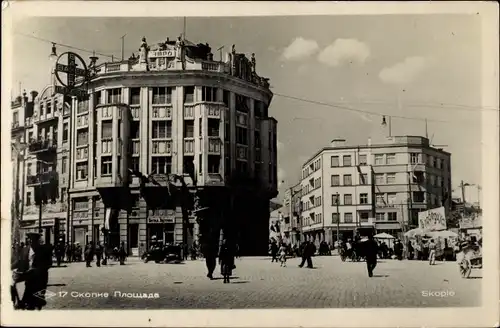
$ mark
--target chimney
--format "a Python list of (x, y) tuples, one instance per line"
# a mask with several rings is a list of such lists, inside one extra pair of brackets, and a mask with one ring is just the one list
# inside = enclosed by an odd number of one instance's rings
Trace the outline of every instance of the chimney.
[(30, 101), (34, 102), (36, 97), (37, 97), (38, 93), (38, 92), (34, 90), (30, 92), (31, 98), (32, 100)]
[(341, 147), (346, 146), (346, 140), (342, 138), (336, 138), (331, 141), (331, 147)]

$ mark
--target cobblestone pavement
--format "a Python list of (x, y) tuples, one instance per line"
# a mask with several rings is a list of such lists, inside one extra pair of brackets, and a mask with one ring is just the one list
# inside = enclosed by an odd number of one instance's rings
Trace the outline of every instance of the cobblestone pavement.
[[(372, 279), (367, 276), (365, 263), (341, 262), (337, 256), (313, 258), (315, 269), (298, 268), (299, 259), (289, 259), (285, 269), (265, 258), (245, 258), (236, 260), (237, 267), (230, 284), (223, 284), (222, 279), (212, 280), (207, 279), (204, 261), (189, 261), (184, 264), (167, 264), (143, 263), (136, 259), (130, 259), (124, 267), (114, 263), (105, 267), (86, 268), (84, 263), (73, 263), (65, 267), (51, 269), (48, 289), (57, 295), (48, 299), (47, 309), (104, 309), (121, 308), (134, 309), (273, 308), (417, 307), (470, 306), (481, 305), (481, 270), (474, 270), (470, 279), (461, 279), (456, 262), (439, 263), (431, 268), (426, 262), (385, 260), (379, 262)], [(114, 293), (158, 293), (159, 298), (140, 298), (120, 297)], [(89, 292), (109, 293), (109, 297), (87, 297), (75, 294)], [(431, 292), (441, 292), (438, 297)], [(220, 272), (219, 265), (216, 270), (217, 276)]]

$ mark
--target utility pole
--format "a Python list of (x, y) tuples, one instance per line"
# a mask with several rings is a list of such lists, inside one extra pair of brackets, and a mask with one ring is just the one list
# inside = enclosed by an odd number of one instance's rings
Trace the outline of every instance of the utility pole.
[(124, 39), (126, 35), (126, 34), (122, 36), (121, 37), (121, 59), (123, 62), (124, 58)]
[(339, 194), (337, 191), (336, 196), (336, 205), (337, 223), (337, 244), (339, 244), (340, 236), (340, 222), (339, 205)]

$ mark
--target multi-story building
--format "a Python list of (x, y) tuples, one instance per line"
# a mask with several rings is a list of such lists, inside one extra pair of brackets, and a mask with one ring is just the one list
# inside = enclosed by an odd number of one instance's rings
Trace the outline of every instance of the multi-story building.
[(450, 154), (440, 149), (430, 146), (428, 139), (423, 137), (403, 136), (389, 138), (384, 142), (372, 145), (370, 139), (367, 145), (349, 146), (344, 139), (333, 139), (331, 146), (322, 149), (302, 166), (302, 231), (309, 240), (333, 242), (337, 237), (337, 230), (344, 236), (351, 236), (355, 229), (371, 229), (396, 234), (407, 228), (416, 227), (418, 223), (418, 212), (441, 206), (449, 210), (449, 196), (451, 188), (451, 165)]
[[(191, 216), (188, 226), (184, 223), (179, 198), (174, 194), (169, 194), (164, 183), (172, 173), (182, 176), (190, 189), (195, 189), (200, 203), (207, 208), (205, 215), (212, 226), (224, 227), (231, 225), (239, 236), (241, 254), (266, 253), (268, 236), (269, 200), (277, 195), (276, 120), (267, 114), (272, 97), (268, 80), (255, 74), (255, 56), (250, 59), (232, 49), (223, 61), (215, 61), (208, 45), (200, 44), (196, 45), (186, 40), (166, 41), (150, 47), (144, 37), (139, 56), (124, 61), (99, 64), (91, 67), (92, 77), (88, 84), (89, 96), (83, 99), (73, 99), (72, 125), (70, 197), (71, 201), (69, 233), (71, 241), (104, 241), (103, 226), (109, 231), (109, 244), (124, 242), (132, 253), (137, 253), (140, 245), (147, 246), (153, 236), (168, 243), (189, 242), (199, 234), (197, 221)], [(137, 172), (154, 179), (157, 184), (147, 183), (141, 187)], [(184, 239), (186, 230), (190, 240)]]
[(283, 207), (284, 219), (285, 224), (284, 227), (284, 231), (285, 235), (289, 242), (293, 244), (301, 242), (300, 231), (301, 223), (300, 225), (301, 207), (301, 197), (302, 187), (300, 183), (286, 190), (284, 197), (284, 203)]
[[(65, 238), (65, 233), (67, 213), (67, 198), (69, 159), (69, 134), (70, 104), (64, 101), (64, 96), (55, 93), (53, 86), (48, 86), (39, 94), (35, 91), (30, 92), (32, 97), (24, 113), (24, 120), (23, 139), (22, 143), (26, 145), (22, 158), (20, 180), (21, 187), (19, 191), (22, 204), (21, 213), (21, 235), (23, 240), (26, 232), (31, 231), (38, 231), (41, 226), (44, 241), (53, 244), (55, 237)], [(40, 217), (40, 207), (42, 213)]]

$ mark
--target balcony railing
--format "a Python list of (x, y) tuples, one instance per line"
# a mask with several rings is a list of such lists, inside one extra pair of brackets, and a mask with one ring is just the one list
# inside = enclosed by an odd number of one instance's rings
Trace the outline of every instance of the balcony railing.
[(132, 148), (132, 154), (139, 154), (140, 152), (140, 140), (136, 139), (137, 140), (132, 140), (132, 144), (131, 142)]
[(12, 128), (10, 129), (14, 130), (21, 129), (24, 127), (20, 125), (20, 122), (12, 122)]
[(194, 154), (195, 146), (194, 138), (188, 138), (184, 139), (184, 154)]
[(131, 116), (135, 119), (139, 119), (140, 117), (140, 105), (134, 104), (136, 105), (130, 105)]
[(172, 150), (172, 141), (170, 140), (153, 140), (152, 143), (152, 153), (155, 154), (171, 154)]
[(153, 105), (152, 108), (152, 118), (155, 119), (171, 119), (172, 117), (172, 105), (168, 104), (164, 104), (162, 105)]
[(224, 108), (222, 105), (215, 103), (208, 103), (206, 104), (207, 112), (207, 116), (210, 118), (215, 118), (220, 119), (221, 117), (221, 109)]
[(28, 148), (30, 153), (35, 153), (47, 151), (53, 151), (57, 149), (57, 142), (49, 139), (45, 140), (41, 139), (43, 140), (31, 140)]
[(54, 181), (58, 181), (58, 175), (56, 171), (46, 171), (48, 172), (44, 172), (34, 175), (28, 175), (26, 178), (26, 185), (31, 186), (35, 186), (41, 184), (47, 184)]
[(184, 107), (184, 118), (186, 118), (190, 119), (194, 118), (194, 111), (195, 105), (189, 105), (185, 104)]
[(208, 153), (211, 154), (217, 154), (217, 155), (221, 153), (221, 145), (222, 143), (219, 137), (209, 137), (208, 144)]

